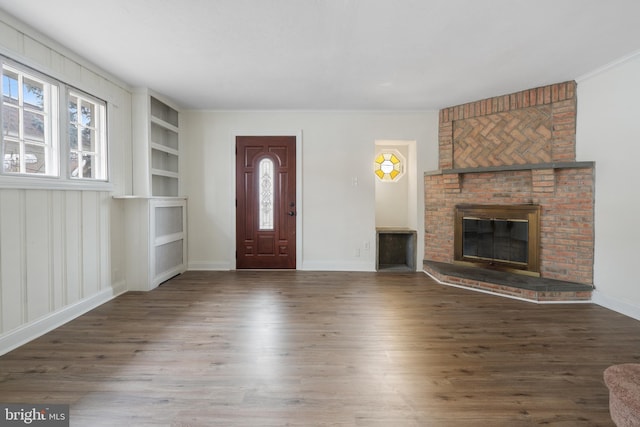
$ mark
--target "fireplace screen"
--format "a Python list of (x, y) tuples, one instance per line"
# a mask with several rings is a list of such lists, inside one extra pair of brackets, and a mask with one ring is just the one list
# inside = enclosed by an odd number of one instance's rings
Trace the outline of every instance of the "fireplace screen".
[(475, 264), (481, 266), (521, 271), (539, 275), (539, 227), (540, 207), (536, 205), (457, 205), (456, 210), (454, 232), (454, 259), (459, 262)]
[(528, 261), (528, 220), (501, 220), (470, 218), (463, 218), (463, 257), (474, 258), (489, 260), (504, 261), (526, 265)]

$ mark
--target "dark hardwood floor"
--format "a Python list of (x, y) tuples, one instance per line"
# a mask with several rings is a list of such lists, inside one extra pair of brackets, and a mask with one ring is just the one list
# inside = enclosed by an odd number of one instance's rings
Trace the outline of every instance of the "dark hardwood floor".
[(423, 274), (255, 271), (233, 272), (189, 272), (148, 293), (130, 292), (0, 358), (0, 403), (69, 403), (72, 426), (529, 426), (613, 426), (608, 413), (608, 391), (601, 377), (605, 368), (615, 363), (640, 362), (640, 322), (592, 304), (537, 305), (439, 285)]

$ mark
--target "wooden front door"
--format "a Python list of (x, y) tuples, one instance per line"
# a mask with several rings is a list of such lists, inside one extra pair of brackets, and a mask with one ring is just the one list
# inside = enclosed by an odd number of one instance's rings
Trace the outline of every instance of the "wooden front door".
[(296, 269), (296, 136), (237, 136), (236, 144), (236, 269)]

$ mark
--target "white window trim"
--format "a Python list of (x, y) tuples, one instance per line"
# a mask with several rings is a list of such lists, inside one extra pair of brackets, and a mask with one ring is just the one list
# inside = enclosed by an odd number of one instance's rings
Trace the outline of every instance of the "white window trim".
[[(0, 168), (0, 189), (31, 189), (54, 190), (95, 191), (113, 192), (115, 185), (111, 182), (110, 159), (110, 143), (108, 137), (108, 115), (109, 103), (89, 93), (71, 86), (32, 67), (16, 61), (0, 53), (0, 74), (5, 64), (26, 74), (31, 74), (38, 79), (42, 79), (56, 88), (57, 96), (57, 102), (53, 100), (57, 105), (52, 105), (52, 121), (51, 132), (55, 132), (58, 142), (54, 156), (54, 166), (57, 170), (57, 175), (44, 175), (5, 173)], [(75, 91), (82, 95), (104, 103), (104, 145), (103, 156), (106, 157), (104, 163), (106, 178), (105, 180), (90, 178), (71, 178), (68, 166), (68, 162), (70, 151), (68, 136), (68, 103), (70, 91)], [(3, 90), (0, 86), (0, 94)]]
[[(67, 120), (67, 125), (65, 128), (65, 142), (66, 154), (64, 155), (65, 163), (65, 172), (64, 176), (73, 181), (90, 182), (109, 182), (109, 161), (107, 129), (108, 120), (107, 119), (107, 102), (102, 100), (83, 91), (68, 86), (65, 95), (65, 108)], [(69, 136), (68, 134), (69, 122), (68, 106), (71, 95), (80, 100), (84, 100), (93, 103), (101, 111), (96, 113), (96, 119), (98, 122), (95, 127), (99, 130), (98, 141), (99, 146), (96, 150), (96, 160), (97, 172), (101, 172), (104, 178), (96, 178), (74, 177), (71, 176), (72, 171), (68, 170), (69, 162), (69, 157), (72, 150), (69, 143)], [(78, 147), (81, 147), (82, 142), (80, 138), (78, 140)], [(80, 110), (77, 115), (81, 115)]]
[[(19, 144), (20, 148), (20, 169), (24, 168), (23, 149), (26, 145), (42, 146), (45, 153), (45, 173), (16, 172), (6, 173), (0, 168), (0, 174), (9, 176), (50, 177), (59, 177), (60, 152), (59, 117), (58, 112), (59, 86), (57, 81), (29, 68), (7, 60), (3, 60), (0, 72), (4, 76), (5, 70), (18, 75), (18, 101), (17, 110), (20, 114), (19, 137), (15, 138), (7, 138)], [(42, 115), (45, 124), (44, 133), (44, 143), (28, 141), (24, 134), (26, 126), (22, 117), (31, 109), (25, 103), (25, 95), (23, 91), (25, 78), (42, 84), (44, 91), (44, 101), (42, 111), (35, 110), (37, 114)], [(4, 98), (1, 104), (4, 119)]]

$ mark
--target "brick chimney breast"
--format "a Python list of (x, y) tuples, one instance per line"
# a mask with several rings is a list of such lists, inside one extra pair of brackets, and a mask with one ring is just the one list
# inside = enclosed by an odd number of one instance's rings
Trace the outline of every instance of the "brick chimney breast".
[(540, 276), (549, 278), (588, 284), (593, 284), (594, 216), (594, 162), (576, 162), (576, 82), (569, 81), (442, 109), (439, 115), (439, 170), (425, 173), (425, 260), (452, 263), (454, 256), (454, 206), (461, 204), (481, 204), (496, 205), (537, 204), (541, 206), (540, 227)]

